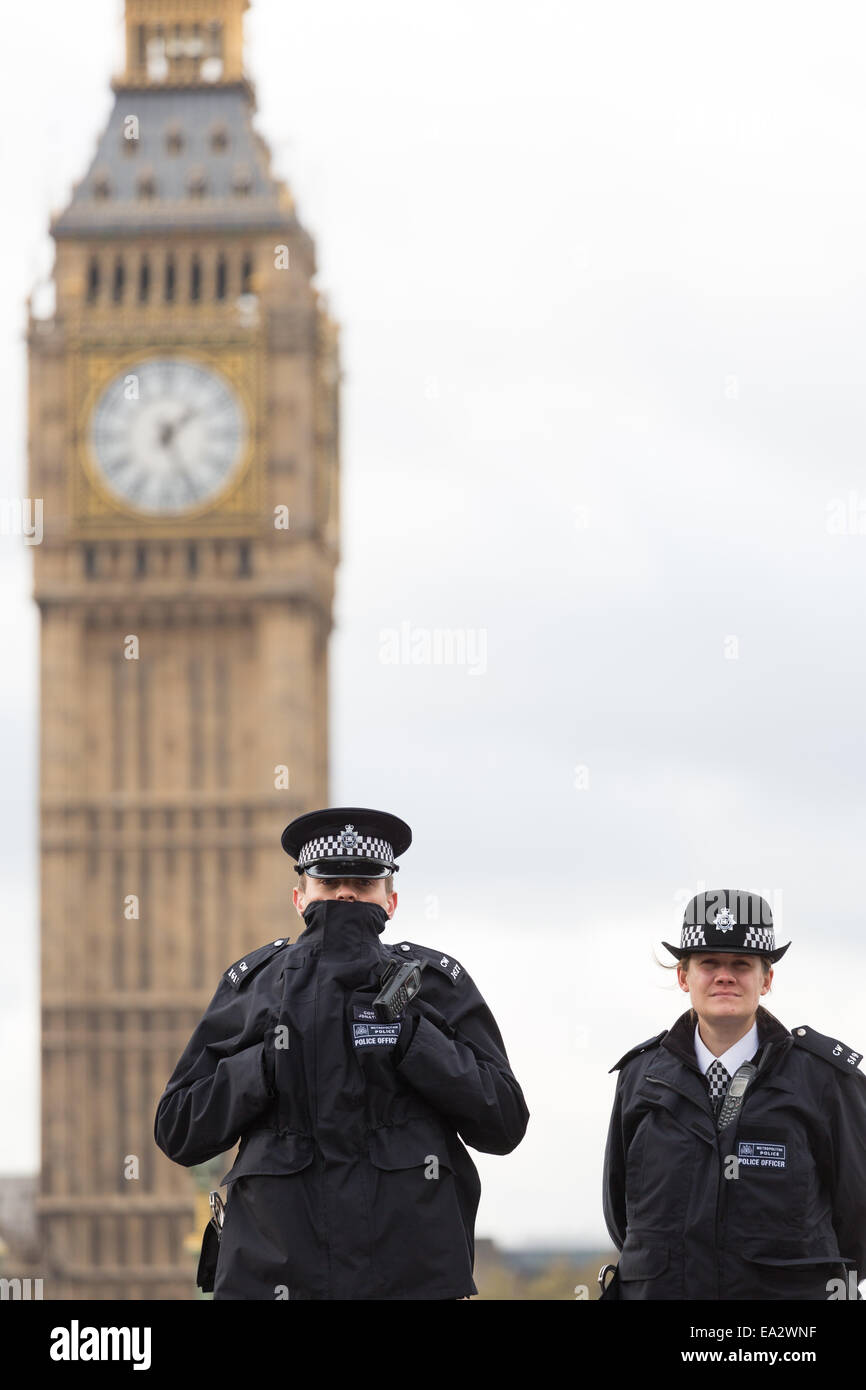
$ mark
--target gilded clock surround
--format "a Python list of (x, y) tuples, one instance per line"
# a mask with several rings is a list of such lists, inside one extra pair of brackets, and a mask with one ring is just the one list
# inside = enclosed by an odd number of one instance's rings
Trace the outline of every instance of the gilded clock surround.
[[(70, 402), (80, 402), (77, 417), (78, 465), (71, 479), (70, 509), (82, 533), (107, 536), (128, 533), (125, 522), (139, 534), (143, 524), (152, 537), (173, 535), (198, 519), (208, 519), (204, 534), (229, 534), (232, 529), (258, 519), (262, 502), (259, 426), (261, 416), (260, 393), (261, 373), (255, 352), (233, 350), (210, 351), (177, 342), (119, 355), (98, 349), (70, 357)], [(103, 481), (98, 461), (94, 457), (90, 434), (93, 413), (105, 388), (120, 375), (132, 373), (144, 363), (160, 359), (190, 360), (217, 373), (227, 381), (239, 399), (246, 418), (246, 436), (242, 458), (220, 493), (171, 516), (134, 508), (134, 503), (116, 498)]]

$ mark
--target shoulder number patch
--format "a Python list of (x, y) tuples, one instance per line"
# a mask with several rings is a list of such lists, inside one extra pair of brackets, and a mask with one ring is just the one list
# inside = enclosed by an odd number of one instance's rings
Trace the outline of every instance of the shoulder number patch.
[(227, 969), (223, 977), (235, 990), (239, 990), (244, 983), (258, 968), (269, 960), (281, 949), (289, 945), (289, 941), (282, 938), (256, 949)]
[(426, 947), (405, 941), (396, 946), (388, 947), (394, 954), (406, 957), (409, 952), (420, 956), (428, 967), (432, 967), (449, 978), (453, 985), (459, 984), (465, 976), (465, 972), (462, 966), (453, 958)]
[(795, 1044), (835, 1065), (842, 1071), (849, 1072), (858, 1067), (864, 1054), (849, 1047), (831, 1036), (823, 1035), (810, 1028), (803, 1026), (792, 1030)]
[(460, 964), (454, 960), (446, 956), (442, 956), (438, 963), (440, 968), (456, 983), (463, 973)]

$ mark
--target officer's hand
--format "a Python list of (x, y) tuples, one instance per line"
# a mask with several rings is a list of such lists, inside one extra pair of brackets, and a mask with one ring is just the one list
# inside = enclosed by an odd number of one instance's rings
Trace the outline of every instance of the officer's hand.
[(372, 1005), (379, 991), (377, 987), (367, 986), (353, 992), (349, 999), (348, 1022), (348, 1031), (353, 1052), (364, 1072), (377, 1071), (383, 1066), (387, 1067), (400, 1058), (396, 1055), (401, 1042), (405, 1045), (406, 1037), (417, 1020), (404, 1018), (392, 1022), (378, 1019)]
[(419, 994), (412, 999), (407, 1007), (405, 1017), (411, 1017), (417, 1015), (426, 1019), (451, 1039), (456, 1036), (456, 1030), (434, 1006)]

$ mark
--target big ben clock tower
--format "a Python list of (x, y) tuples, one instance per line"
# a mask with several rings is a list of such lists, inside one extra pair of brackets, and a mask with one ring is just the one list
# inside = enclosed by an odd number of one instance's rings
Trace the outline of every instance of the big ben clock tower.
[(188, 1298), (194, 1291), (190, 1238), (202, 1233), (193, 1177), (158, 1152), (151, 1134), (156, 1101), (225, 967), (252, 947), (295, 931), (279, 833), (292, 816), (327, 801), (327, 651), (338, 540), (338, 334), (315, 287), (315, 246), (297, 219), (289, 189), (271, 174), (267, 147), (253, 125), (256, 96), (241, 59), (245, 0), (125, 0), (126, 71), (113, 81), (114, 106), (91, 166), (50, 228), (56, 244), (54, 314), (29, 322), (30, 496), (43, 499), (43, 540), (34, 550), (34, 592), (41, 618), (40, 828), (42, 979), (42, 1165), (39, 1202), (45, 1298)]

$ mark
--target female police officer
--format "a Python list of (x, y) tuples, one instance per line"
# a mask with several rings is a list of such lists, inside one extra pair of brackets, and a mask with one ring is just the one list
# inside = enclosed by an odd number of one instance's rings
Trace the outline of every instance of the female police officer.
[(819, 1299), (857, 1297), (857, 1282), (866, 1276), (866, 1077), (857, 1069), (862, 1054), (805, 1026), (790, 1032), (758, 1002), (771, 986), (774, 965), (789, 947), (776, 948), (769, 904), (756, 894), (723, 890), (694, 897), (686, 910), (680, 948), (663, 943), (676, 958), (679, 987), (690, 994), (692, 1007), (671, 1028), (628, 1052), (614, 1067), (619, 1073), (605, 1156), (604, 1209), (608, 1229), (621, 1254), (615, 1279), (622, 1299)]

